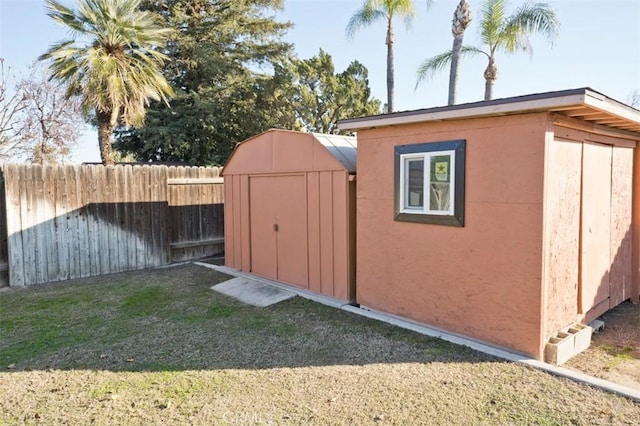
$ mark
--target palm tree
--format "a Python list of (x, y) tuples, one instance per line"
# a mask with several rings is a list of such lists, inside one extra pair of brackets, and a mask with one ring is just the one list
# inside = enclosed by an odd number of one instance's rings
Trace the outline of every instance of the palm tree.
[(161, 72), (161, 66), (168, 58), (160, 51), (172, 30), (158, 26), (155, 16), (148, 12), (139, 11), (140, 0), (78, 0), (77, 10), (70, 9), (53, 0), (47, 0), (47, 13), (53, 20), (67, 26), (73, 38), (55, 44), (44, 54), (40, 56), (39, 60), (51, 60), (50, 68), (51, 76), (68, 84), (67, 96), (80, 95), (83, 111), (87, 116), (94, 112), (98, 130), (98, 141), (103, 164), (114, 164), (111, 138), (116, 125), (135, 126), (143, 124), (147, 105), (150, 99), (167, 102), (173, 91)]
[(354, 14), (350, 19), (346, 28), (347, 36), (352, 38), (359, 29), (370, 25), (375, 22), (386, 19), (387, 29), (385, 44), (387, 45), (387, 112), (390, 113), (394, 111), (394, 56), (393, 45), (395, 40), (394, 38), (393, 19), (397, 16), (403, 18), (407, 27), (411, 24), (415, 12), (412, 0), (365, 0), (363, 6), (358, 10)]
[[(560, 23), (554, 11), (547, 3), (526, 3), (521, 6), (511, 15), (507, 17), (506, 8), (509, 0), (485, 0), (481, 9), (480, 38), (486, 49), (470, 46), (463, 46), (460, 50), (460, 57), (465, 55), (484, 54), (488, 59), (488, 65), (484, 72), (485, 84), (485, 100), (492, 100), (494, 83), (498, 76), (495, 56), (498, 51), (513, 53), (520, 50), (532, 54), (532, 49), (528, 36), (534, 34), (544, 35), (552, 43), (559, 33)], [(443, 68), (452, 61), (453, 52), (449, 51), (423, 61), (417, 70), (418, 84), (435, 72)]]
[(460, 2), (455, 10), (452, 22), (452, 34), (454, 39), (453, 41), (451, 62), (450, 71), (449, 84), (448, 105), (452, 105), (455, 104), (458, 76), (458, 65), (463, 42), (464, 32), (472, 20), (471, 15), (470, 7), (467, 0), (460, 0)]

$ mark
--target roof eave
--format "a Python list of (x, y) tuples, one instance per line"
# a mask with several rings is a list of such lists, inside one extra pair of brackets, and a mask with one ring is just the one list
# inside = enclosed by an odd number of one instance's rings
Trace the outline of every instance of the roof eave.
[(560, 112), (580, 107), (589, 107), (616, 118), (626, 121), (635, 129), (636, 123), (640, 129), (640, 111), (608, 98), (600, 93), (590, 89), (586, 88), (519, 97), (480, 102), (397, 113), (376, 116), (342, 120), (338, 122), (338, 129), (354, 131), (378, 127), (408, 124), (424, 122), (474, 118), (526, 113), (543, 111)]

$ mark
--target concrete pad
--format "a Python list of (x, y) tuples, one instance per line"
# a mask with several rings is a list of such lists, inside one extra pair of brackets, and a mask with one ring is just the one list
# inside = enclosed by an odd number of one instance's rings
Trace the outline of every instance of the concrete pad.
[(296, 294), (292, 292), (243, 277), (237, 277), (210, 287), (211, 289), (220, 293), (234, 298), (244, 303), (260, 307), (265, 307), (294, 297)]

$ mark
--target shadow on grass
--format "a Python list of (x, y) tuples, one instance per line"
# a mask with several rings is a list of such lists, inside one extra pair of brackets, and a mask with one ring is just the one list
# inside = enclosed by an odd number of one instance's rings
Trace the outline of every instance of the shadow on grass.
[(300, 298), (296, 298), (265, 308), (248, 306), (210, 290), (211, 286), (230, 277), (205, 268), (187, 265), (178, 267), (118, 274), (70, 282), (3, 291), (0, 295), (0, 368), (7, 371), (88, 369), (118, 371), (161, 371), (288, 368), (308, 366), (359, 365), (382, 363), (416, 363), (489, 362), (495, 359), (467, 348), (361, 317)]

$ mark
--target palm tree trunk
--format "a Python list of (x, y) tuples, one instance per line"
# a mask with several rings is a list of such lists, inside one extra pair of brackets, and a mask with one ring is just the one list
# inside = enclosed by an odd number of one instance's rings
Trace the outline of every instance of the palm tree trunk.
[(98, 124), (98, 137), (99, 147), (102, 163), (105, 165), (114, 165), (114, 160), (111, 137), (115, 126), (111, 125), (111, 113), (106, 112), (96, 111), (96, 117)]
[(454, 105), (456, 101), (457, 88), (458, 76), (458, 68), (460, 52), (462, 47), (463, 39), (463, 34), (454, 37), (452, 49), (451, 67), (450, 70), (449, 84), (448, 105)]
[(492, 55), (489, 59), (489, 63), (487, 67), (484, 72), (485, 84), (485, 101), (491, 100), (493, 97), (493, 89), (494, 83), (497, 78), (498, 74), (497, 68), (495, 64), (495, 60)]
[(492, 99), (493, 95), (493, 89), (494, 81), (490, 79), (485, 79), (485, 91), (484, 100), (487, 101)]
[(393, 45), (394, 41), (393, 26), (392, 20), (390, 17), (388, 21), (388, 26), (386, 42), (387, 46), (387, 112), (390, 113), (394, 111), (394, 58)]
[(456, 101), (456, 97), (458, 77), (458, 71), (460, 54), (462, 47), (464, 32), (472, 20), (471, 15), (470, 7), (467, 0), (460, 0), (460, 2), (455, 10), (452, 22), (452, 34), (454, 38), (453, 42), (449, 84), (449, 92), (448, 105), (453, 105)]

